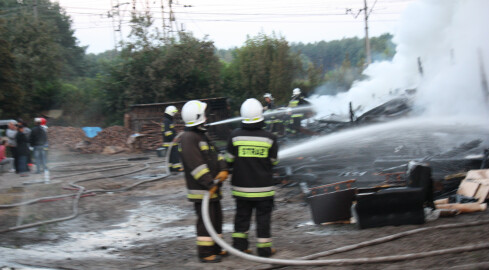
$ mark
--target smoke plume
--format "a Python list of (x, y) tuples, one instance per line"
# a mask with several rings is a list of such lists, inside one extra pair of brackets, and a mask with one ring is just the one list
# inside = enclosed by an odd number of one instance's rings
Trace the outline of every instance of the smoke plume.
[[(355, 82), (349, 91), (332, 96), (313, 96), (310, 101), (316, 106), (319, 117), (333, 114), (348, 115), (348, 102), (353, 102), (353, 108), (362, 106), (358, 113), (364, 112), (393, 98), (406, 95), (405, 89), (417, 89), (413, 99), (416, 112), (421, 115), (433, 117), (488, 115), (488, 106), (481, 82), (480, 64), (485, 65), (486, 77), (489, 70), (489, 37), (485, 29), (489, 22), (489, 17), (486, 13), (489, 9), (489, 1), (479, 0), (459, 0), (455, 1), (435, 0), (421, 0), (411, 4), (402, 14), (393, 41), (397, 44), (396, 53), (391, 61), (374, 62), (364, 72), (368, 79)], [(418, 59), (422, 62), (422, 75), (419, 70)]]

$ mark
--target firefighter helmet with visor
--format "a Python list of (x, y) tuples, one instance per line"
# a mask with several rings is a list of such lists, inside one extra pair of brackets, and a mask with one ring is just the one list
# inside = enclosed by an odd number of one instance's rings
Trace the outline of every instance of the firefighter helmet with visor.
[(193, 100), (186, 102), (182, 109), (181, 114), (181, 115), (186, 127), (191, 127), (196, 126), (202, 124), (206, 121), (205, 112), (207, 105), (206, 103), (196, 100)]
[(174, 116), (178, 111), (176, 107), (172, 105), (171, 105), (167, 107), (166, 106), (165, 113), (171, 116)]
[(301, 94), (301, 92), (300, 88), (296, 88), (294, 89), (293, 90), (293, 96), (296, 96)]
[(245, 101), (242, 105), (240, 111), (241, 117), (243, 118), (242, 122), (246, 124), (250, 124), (259, 122), (264, 120), (263, 113), (263, 108), (261, 104), (258, 100), (254, 98), (250, 98)]

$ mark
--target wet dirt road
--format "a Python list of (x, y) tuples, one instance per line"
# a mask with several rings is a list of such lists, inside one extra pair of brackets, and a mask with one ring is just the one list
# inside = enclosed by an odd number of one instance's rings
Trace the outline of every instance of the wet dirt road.
[[(232, 256), (226, 257), (220, 264), (202, 264), (197, 261), (195, 241), (193, 205), (186, 200), (186, 192), (182, 175), (175, 175), (159, 180), (143, 184), (126, 191), (116, 192), (98, 192), (80, 199), (77, 217), (69, 220), (0, 234), (0, 269), (253, 269), (267, 269), (271, 267)], [(360, 230), (353, 224), (320, 226), (312, 224), (308, 205), (304, 201), (298, 186), (278, 188), (272, 227), (274, 245), (278, 250), (276, 258), (291, 259), (412, 229), (437, 225), (489, 219), (488, 211), (441, 219), (418, 226), (411, 225)], [(78, 183), (89, 189), (115, 190), (145, 179), (159, 178), (164, 172), (162, 160), (150, 155), (148, 160), (127, 161), (128, 155), (106, 156), (69, 154), (57, 158), (57, 164), (70, 164), (51, 171), (52, 179), (49, 184), (39, 183), (24, 184), (29, 181), (33, 182), (40, 177), (35, 175), (25, 178), (9, 173), (0, 175), (0, 204), (4, 205), (46, 196), (70, 194), (75, 191), (65, 189), (71, 181), (92, 178), (99, 179)], [(322, 258), (357, 258), (422, 252), (484, 242), (489, 234), (489, 225), (421, 233), (382, 244)], [(392, 263), (327, 267), (330, 269), (448, 269), (459, 266), (471, 269), (477, 266), (489, 267), (489, 250), (474, 251)], [(0, 210), (0, 231), (17, 226), (71, 215), (73, 210), (73, 197), (69, 197)], [(234, 210), (234, 203), (230, 195), (229, 184), (225, 184), (223, 205), (225, 222), (224, 239), (230, 242)], [(118, 169), (78, 175), (73, 174), (111, 166)], [(149, 168), (136, 173), (129, 172), (142, 168), (149, 163)], [(250, 231), (250, 239), (254, 245), (254, 227)], [(294, 266), (285, 269), (304, 269), (314, 268)], [(124, 176), (113, 177), (122, 173), (129, 173)]]

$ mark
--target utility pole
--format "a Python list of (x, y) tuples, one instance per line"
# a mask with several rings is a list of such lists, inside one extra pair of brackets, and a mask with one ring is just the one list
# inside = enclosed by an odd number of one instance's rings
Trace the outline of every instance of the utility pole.
[(350, 7), (346, 9), (346, 14), (352, 14), (355, 19), (359, 16), (362, 11), (364, 12), (365, 32), (365, 54), (366, 52), (365, 66), (366, 66), (370, 65), (372, 61), (371, 56), (370, 45), (368, 31), (368, 22), (369, 16), (373, 9), (377, 1), (377, 0), (374, 3), (370, 10), (368, 10), (367, 1), (368, 0), (364, 0), (364, 8), (357, 10), (359, 11), (355, 14)]
[(38, 1), (36, 0), (34, 0), (33, 5), (33, 12), (35, 20), (37, 21), (38, 17)]
[(167, 34), (165, 18), (164, 9), (164, 0), (160, 0), (161, 4), (161, 9), (162, 23), (163, 39), (166, 44), (167, 41)]
[(114, 50), (117, 51), (117, 41), (115, 21), (114, 13), (113, 9), (114, 5), (113, 4), (113, 0), (110, 0), (111, 9), (108, 13), (108, 17), (110, 17), (112, 21), (113, 34), (114, 44)]
[(365, 22), (365, 41), (366, 59), (366, 64), (367, 66), (371, 64), (371, 58), (370, 45), (368, 31), (368, 23), (369, 13), (367, 6), (367, 0), (364, 0), (364, 9), (363, 9), (365, 17), (364, 16)]

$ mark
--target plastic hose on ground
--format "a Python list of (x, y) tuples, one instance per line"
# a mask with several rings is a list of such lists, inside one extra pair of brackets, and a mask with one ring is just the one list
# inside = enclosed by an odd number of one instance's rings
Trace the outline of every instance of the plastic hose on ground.
[(427, 252), (406, 254), (401, 255), (385, 256), (365, 258), (347, 259), (312, 260), (296, 259), (295, 260), (267, 258), (251, 255), (240, 251), (234, 248), (219, 237), (213, 227), (209, 217), (209, 199), (212, 191), (205, 194), (203, 200), (202, 206), (203, 220), (207, 230), (215, 242), (232, 254), (242, 258), (248, 260), (260, 263), (270, 264), (285, 265), (334, 265), (338, 266), (347, 265), (372, 263), (391, 262), (404, 260), (415, 259), (452, 253), (457, 253), (485, 249), (489, 249), (489, 243), (487, 242), (477, 244), (445, 249), (431, 251)]
[[(162, 175), (163, 176), (147, 180), (140, 181), (131, 185), (127, 187), (117, 189), (109, 190), (98, 189), (90, 190), (86, 190), (85, 187), (76, 184), (76, 183), (88, 181), (102, 178), (106, 177), (96, 177), (87, 179), (83, 179), (76, 181), (70, 183), (69, 185), (76, 188), (78, 191), (75, 196), (73, 203), (73, 213), (70, 215), (65, 217), (53, 219), (45, 221), (21, 225), (8, 228), (0, 231), (2, 233), (24, 229), (43, 225), (53, 223), (69, 220), (74, 218), (78, 216), (78, 205), (80, 197), (84, 194), (92, 193), (97, 192), (118, 192), (128, 190), (134, 187), (142, 184), (159, 180), (163, 179), (169, 176), (169, 174)], [(64, 195), (61, 195), (49, 197), (45, 197), (36, 199), (29, 201), (16, 204), (8, 205), (0, 205), (0, 208), (9, 208), (29, 204), (40, 201), (48, 199), (53, 199), (66, 197), (75, 195), (73, 194), (68, 194)], [(128, 173), (119, 174), (110, 176), (111, 177), (117, 177), (126, 175), (138, 172), (149, 168), (149, 164), (147, 162), (144, 168), (135, 170)]]

